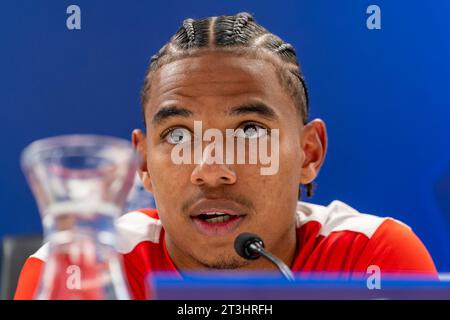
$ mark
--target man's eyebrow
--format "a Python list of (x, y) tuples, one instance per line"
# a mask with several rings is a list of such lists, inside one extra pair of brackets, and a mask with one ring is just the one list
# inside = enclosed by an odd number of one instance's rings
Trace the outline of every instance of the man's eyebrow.
[(152, 122), (155, 125), (161, 124), (163, 122), (172, 117), (181, 117), (186, 118), (192, 116), (193, 114), (190, 110), (180, 107), (170, 106), (168, 107), (164, 107), (158, 110), (153, 117)]
[(257, 114), (266, 118), (272, 119), (274, 120), (278, 119), (278, 117), (275, 111), (270, 107), (263, 103), (257, 102), (259, 103), (248, 103), (238, 106), (231, 108), (228, 113), (230, 115), (238, 115)]

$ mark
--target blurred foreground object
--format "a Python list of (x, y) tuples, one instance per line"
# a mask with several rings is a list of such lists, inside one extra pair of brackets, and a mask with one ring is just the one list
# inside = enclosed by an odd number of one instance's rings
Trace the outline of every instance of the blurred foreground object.
[(135, 154), (129, 142), (117, 138), (88, 135), (68, 135), (39, 140), (28, 146), (22, 153), (22, 167), (36, 199), (43, 223), (45, 239), (49, 247), (49, 259), (42, 274), (36, 299), (130, 299), (124, 276), (121, 258), (116, 250), (116, 230), (113, 222), (123, 211), (128, 193), (133, 183), (137, 162)]

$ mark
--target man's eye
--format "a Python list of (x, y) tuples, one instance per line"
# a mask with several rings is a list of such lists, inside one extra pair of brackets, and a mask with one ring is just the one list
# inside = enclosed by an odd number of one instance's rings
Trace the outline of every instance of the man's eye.
[(178, 144), (186, 142), (191, 140), (191, 134), (189, 130), (185, 128), (181, 128), (179, 127), (171, 130), (164, 137), (167, 142), (171, 144)]
[(247, 123), (238, 128), (235, 133), (236, 137), (251, 139), (261, 138), (262, 137), (266, 135), (267, 135), (267, 128), (265, 128), (257, 124), (253, 123)]

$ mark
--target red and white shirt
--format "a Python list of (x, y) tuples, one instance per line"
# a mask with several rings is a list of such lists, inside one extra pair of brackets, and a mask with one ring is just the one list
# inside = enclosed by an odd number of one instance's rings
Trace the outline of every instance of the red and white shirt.
[[(343, 277), (350, 277), (354, 274), (365, 272), (370, 265), (377, 265), (382, 272), (406, 275), (422, 275), (437, 278), (437, 272), (432, 259), (424, 245), (409, 227), (401, 222), (388, 217), (381, 217), (361, 213), (344, 203), (336, 200), (326, 206), (317, 205), (298, 201), (296, 216), (297, 232), (297, 248), (291, 268), (293, 272), (332, 272)], [(146, 299), (146, 279), (149, 273), (157, 271), (177, 271), (169, 256), (165, 245), (164, 229), (155, 209), (143, 209), (125, 214), (118, 219), (117, 226), (119, 242), (118, 249), (123, 258), (126, 275), (133, 299)], [(15, 299), (33, 299), (40, 276), (48, 255), (48, 244), (46, 244), (27, 259), (21, 273), (15, 295)]]

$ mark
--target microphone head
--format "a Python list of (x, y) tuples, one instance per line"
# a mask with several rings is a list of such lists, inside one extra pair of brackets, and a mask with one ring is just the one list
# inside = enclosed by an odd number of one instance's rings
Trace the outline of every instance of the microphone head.
[(261, 238), (255, 234), (249, 233), (242, 233), (238, 236), (237, 236), (234, 242), (234, 247), (236, 252), (242, 257), (249, 260), (254, 260), (259, 258), (260, 254), (250, 248), (251, 243), (252, 244), (258, 244), (262, 247), (264, 248), (264, 244)]

